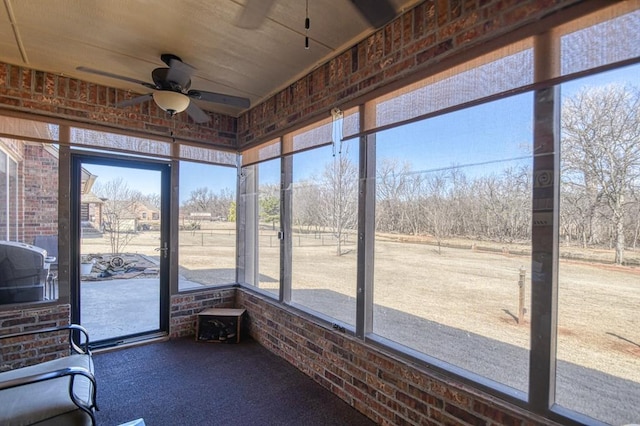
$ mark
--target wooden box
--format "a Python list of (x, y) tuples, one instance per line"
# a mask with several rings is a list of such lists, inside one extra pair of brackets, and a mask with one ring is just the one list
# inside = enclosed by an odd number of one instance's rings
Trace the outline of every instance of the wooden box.
[(209, 308), (197, 314), (196, 331), (196, 340), (200, 342), (240, 343), (242, 317), (246, 309), (216, 308)]

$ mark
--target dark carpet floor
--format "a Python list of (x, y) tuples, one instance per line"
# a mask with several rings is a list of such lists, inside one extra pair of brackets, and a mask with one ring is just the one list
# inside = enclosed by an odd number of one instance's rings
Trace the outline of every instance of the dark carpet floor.
[(236, 344), (198, 343), (192, 337), (95, 354), (94, 358), (98, 390), (98, 424), (108, 426), (121, 424), (142, 417), (147, 426), (178, 425), (373, 425), (371, 421), (282, 359), (274, 355), (250, 338)]

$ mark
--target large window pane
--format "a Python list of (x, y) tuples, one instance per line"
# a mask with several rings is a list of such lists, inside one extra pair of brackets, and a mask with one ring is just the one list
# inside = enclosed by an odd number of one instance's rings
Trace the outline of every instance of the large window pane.
[(330, 146), (295, 154), (293, 158), (292, 229), (292, 302), (304, 306), (322, 314), (350, 325), (355, 325), (355, 313), (357, 250), (358, 157), (357, 144), (343, 144), (341, 148)]
[(180, 165), (180, 179), (179, 258), (179, 291), (209, 285), (235, 283), (236, 207), (236, 185), (237, 173), (235, 168), (182, 161)]
[(18, 225), (19, 210), (20, 204), (18, 201), (19, 188), (18, 183), (18, 166), (16, 161), (8, 157), (8, 201), (9, 209), (8, 213), (9, 233), (9, 240), (17, 241), (19, 228)]
[(9, 227), (10, 229), (9, 220), (9, 188), (8, 155), (4, 152), (0, 150), (0, 239), (7, 240), (9, 239)]
[(280, 275), (280, 241), (278, 235), (280, 228), (280, 158), (244, 167), (241, 176), (242, 183), (245, 189), (243, 200), (246, 211), (245, 226), (246, 239), (245, 244), (245, 255), (244, 276), (246, 283), (265, 290), (276, 295), (279, 293)]
[(636, 65), (562, 85), (561, 129), (561, 176), (559, 288), (558, 292), (557, 369), (556, 403), (586, 414), (610, 424), (637, 423), (640, 400), (640, 301), (640, 254), (638, 250), (640, 221), (640, 66)]
[(376, 134), (376, 219), (373, 328), (374, 333), (432, 357), (524, 392), (528, 390), (529, 322), (530, 266), (532, 167), (532, 94), (524, 94)]
[[(80, 219), (81, 233), (79, 258), (80, 262), (79, 314), (80, 324), (91, 331), (92, 341), (105, 341), (136, 334), (160, 330), (161, 262), (162, 221), (168, 219), (161, 216), (162, 202), (161, 170), (143, 167), (142, 163), (136, 165), (122, 164), (106, 164), (97, 158), (88, 158), (81, 163)], [(129, 315), (132, 307), (137, 307), (134, 322)]]
[[(0, 139), (0, 240), (9, 240), (0, 242), (0, 304), (35, 302), (56, 299), (58, 295), (57, 286), (58, 242), (58, 162), (59, 154), (57, 148), (47, 144), (7, 139)], [(47, 133), (48, 126), (43, 123), (39, 125), (43, 135)]]

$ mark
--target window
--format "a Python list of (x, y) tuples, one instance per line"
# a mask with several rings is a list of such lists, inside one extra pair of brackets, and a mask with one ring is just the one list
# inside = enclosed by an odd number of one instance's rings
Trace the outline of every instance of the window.
[(10, 220), (9, 213), (10, 209), (9, 196), (10, 198), (9, 172), (8, 168), (9, 158), (5, 152), (0, 151), (0, 237), (6, 240), (9, 240)]
[[(58, 213), (58, 151), (53, 145), (3, 138), (0, 141), (0, 240), (6, 240), (0, 243), (0, 304), (25, 303), (57, 299)], [(39, 128), (41, 133), (47, 133), (47, 125), (40, 123), (28, 123), (31, 129)], [(25, 120), (16, 120), (14, 124), (16, 128), (24, 124)], [(4, 117), (5, 123), (12, 120)], [(30, 259), (26, 264), (24, 259)]]
[(424, 354), (524, 392), (528, 386), (529, 334), (529, 285), (531, 257), (532, 95), (527, 93), (381, 132), (376, 134), (376, 217), (373, 333)]
[(231, 167), (209, 164), (181, 161), (179, 183), (180, 202), (179, 229), (179, 290), (193, 289), (206, 285), (216, 285), (234, 283), (236, 279), (235, 269), (236, 263), (235, 249), (236, 241), (236, 190), (237, 170)]
[(19, 230), (18, 217), (20, 209), (20, 203), (18, 197), (18, 163), (8, 153), (4, 152), (0, 149), (0, 238), (5, 240), (14, 241), (18, 241), (18, 234)]
[(640, 66), (634, 65), (562, 85), (561, 130), (561, 175), (560, 200), (557, 359), (556, 403), (611, 424), (623, 424), (637, 422), (637, 401), (640, 391), (640, 278), (638, 274), (640, 255), (637, 250), (640, 234), (640, 109)]
[(358, 176), (357, 147), (355, 143), (345, 143), (318, 148), (293, 155), (292, 216), (292, 287), (291, 302), (355, 327), (357, 264), (357, 230)]
[(280, 241), (279, 237), (280, 227), (280, 158), (270, 160), (243, 167), (240, 179), (243, 190), (242, 200), (245, 208), (245, 244), (244, 281), (248, 284), (264, 290), (273, 295), (278, 295), (280, 288)]

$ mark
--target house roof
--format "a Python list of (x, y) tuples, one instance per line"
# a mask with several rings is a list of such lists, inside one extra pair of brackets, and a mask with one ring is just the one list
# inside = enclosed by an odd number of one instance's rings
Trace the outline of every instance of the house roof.
[(81, 197), (81, 201), (82, 203), (103, 204), (104, 202), (92, 192), (87, 192), (89, 193), (83, 193)]

